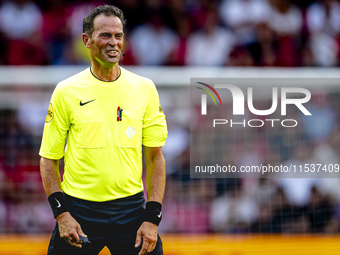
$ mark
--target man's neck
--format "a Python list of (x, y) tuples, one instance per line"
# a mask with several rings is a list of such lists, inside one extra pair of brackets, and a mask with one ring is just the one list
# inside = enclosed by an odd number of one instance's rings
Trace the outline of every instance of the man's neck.
[(120, 75), (120, 71), (118, 63), (114, 66), (111, 68), (106, 68), (100, 65), (96, 64), (92, 62), (91, 71), (94, 76), (103, 81), (112, 81), (116, 80), (119, 76)]

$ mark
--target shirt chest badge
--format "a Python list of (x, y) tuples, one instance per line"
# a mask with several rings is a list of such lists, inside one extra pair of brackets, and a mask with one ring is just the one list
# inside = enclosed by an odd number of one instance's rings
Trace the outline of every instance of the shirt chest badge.
[(131, 139), (136, 133), (136, 132), (132, 126), (130, 126), (126, 129), (125, 134)]

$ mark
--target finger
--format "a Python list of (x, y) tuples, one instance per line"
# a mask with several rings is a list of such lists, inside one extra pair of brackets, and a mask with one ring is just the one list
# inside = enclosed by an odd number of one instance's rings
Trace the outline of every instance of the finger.
[(82, 248), (82, 245), (80, 243), (76, 243), (76, 239), (72, 238), (74, 239), (68, 240), (67, 241), (70, 245), (78, 248)]
[(157, 238), (156, 240), (153, 244), (152, 248), (150, 252), (154, 250), (157, 244)]
[(139, 247), (141, 243), (141, 232), (139, 231), (137, 231), (136, 242), (135, 243), (135, 247)]
[(158, 236), (157, 234), (156, 238), (155, 242), (154, 242), (152, 250), (154, 250), (157, 244), (158, 240)]
[(81, 244), (77, 244), (77, 243), (72, 242), (69, 244), (72, 244), (70, 245), (78, 248), (82, 248), (82, 245)]
[(83, 246), (81, 244), (82, 242), (77, 233), (76, 232), (72, 232), (70, 235), (71, 238), (70, 243), (73, 246), (80, 248)]
[(82, 236), (87, 238), (87, 236), (82, 230), (80, 225), (77, 225), (77, 231), (78, 235)]
[(142, 255), (146, 254), (146, 253), (149, 243), (148, 241), (143, 240), (142, 248), (138, 255)]
[(147, 253), (149, 253), (153, 251), (154, 243), (155, 242), (150, 242), (147, 249)]

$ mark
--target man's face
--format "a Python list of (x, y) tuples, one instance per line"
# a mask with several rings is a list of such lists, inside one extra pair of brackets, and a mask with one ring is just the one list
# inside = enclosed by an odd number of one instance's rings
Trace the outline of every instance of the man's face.
[(118, 63), (121, 57), (121, 52), (123, 45), (123, 27), (121, 22), (119, 18), (115, 16), (98, 15), (94, 20), (94, 30), (92, 34), (92, 38), (89, 39), (89, 47), (91, 55), (98, 63), (107, 68), (111, 68)]

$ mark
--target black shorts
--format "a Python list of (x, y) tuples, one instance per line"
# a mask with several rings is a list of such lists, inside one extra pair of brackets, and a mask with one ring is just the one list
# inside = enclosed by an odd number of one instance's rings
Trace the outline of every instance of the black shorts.
[[(111, 253), (117, 255), (121, 254), (126, 255), (137, 255), (142, 247), (142, 243), (138, 248), (134, 247), (136, 238), (136, 234), (138, 229), (142, 223), (142, 219), (145, 212), (145, 200), (142, 192), (135, 195), (128, 197), (111, 201), (103, 202), (93, 202), (75, 198), (65, 194), (65, 197), (70, 213), (81, 226), (83, 231), (91, 242), (91, 245), (85, 245), (81, 248), (74, 247), (61, 238), (59, 232), (57, 222), (52, 234), (48, 249), (48, 255), (97, 255), (106, 245)], [(162, 243), (159, 235), (156, 246), (150, 255), (163, 255)]]

